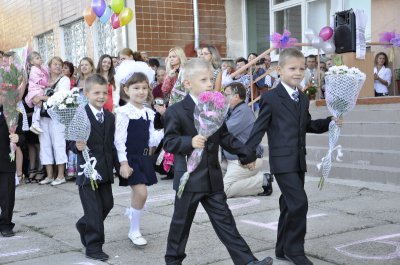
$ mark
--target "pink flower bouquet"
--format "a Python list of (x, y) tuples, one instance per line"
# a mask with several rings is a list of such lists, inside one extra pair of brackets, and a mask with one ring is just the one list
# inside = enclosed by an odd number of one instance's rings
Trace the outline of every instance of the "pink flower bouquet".
[[(11, 63), (5, 64), (0, 65), (0, 92), (3, 96), (3, 110), (6, 121), (10, 134), (15, 133), (18, 123), (19, 116), (19, 112), (17, 109), (17, 105), (20, 100), (19, 89), (18, 90), (19, 85), (23, 82), (24, 76), (24, 70), (20, 61), (19, 62), (20, 58), (16, 57), (10, 57), (13, 59)], [(15, 158), (16, 145), (10, 142), (10, 149), (11, 151), (9, 155), (12, 162)]]
[[(200, 94), (199, 97), (199, 102), (194, 111), (194, 121), (198, 134), (203, 136), (208, 137), (214, 134), (222, 125), (225, 119), (228, 108), (229, 107), (225, 100), (224, 96), (219, 92), (214, 92), (208, 91)], [(183, 192), (190, 175), (197, 167), (200, 163), (202, 158), (203, 149), (195, 149), (190, 156), (187, 161), (187, 170), (182, 176), (180, 180), (179, 188), (177, 194), (178, 198), (180, 198)]]

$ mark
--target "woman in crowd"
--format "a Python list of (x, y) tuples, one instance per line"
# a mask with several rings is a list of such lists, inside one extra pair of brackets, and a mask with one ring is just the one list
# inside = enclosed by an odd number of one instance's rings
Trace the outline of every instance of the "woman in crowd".
[[(181, 87), (181, 82), (180, 81), (177, 83), (178, 78), (180, 72), (180, 68), (186, 63), (187, 59), (185, 54), (182, 48), (180, 47), (175, 47), (171, 49), (170, 48), (168, 56), (166, 59), (166, 69), (167, 75), (164, 81), (162, 86), (162, 90), (166, 98), (169, 98), (169, 96), (173, 88), (177, 86)], [(178, 88), (178, 90), (182, 90), (180, 89)]]
[(213, 67), (214, 71), (213, 70), (214, 90), (216, 91), (220, 91), (221, 89), (222, 76), (221, 65), (221, 57), (216, 47), (215, 47), (211, 45), (208, 45), (201, 49), (201, 55), (200, 57), (204, 59), (206, 61), (211, 63)]
[(64, 61), (62, 71), (64, 75), (70, 79), (70, 88), (72, 89), (75, 85), (75, 81), (76, 81), (73, 75), (74, 75), (74, 67), (72, 63), (68, 61)]
[(391, 71), (387, 66), (388, 62), (388, 58), (386, 54), (384, 52), (380, 52), (375, 56), (374, 79), (374, 85), (375, 95), (376, 97), (383, 96), (388, 96), (389, 93), (388, 88), (389, 87), (391, 83), (392, 75)]
[(105, 77), (108, 82), (108, 97), (107, 101), (103, 107), (111, 112), (113, 112), (114, 107), (113, 100), (113, 95), (115, 92), (115, 85), (114, 76), (115, 70), (113, 64), (111, 55), (105, 54), (100, 57), (98, 65), (96, 71), (98, 73)]
[[(39, 136), (40, 146), (40, 158), (42, 165), (46, 166), (47, 177), (39, 183), (43, 185), (51, 183), (52, 186), (60, 185), (66, 182), (64, 175), (65, 167), (67, 161), (65, 135), (65, 126), (50, 117), (41, 117), (40, 121), (43, 131)], [(48, 66), (49, 68), (49, 87), (46, 91), (47, 96), (49, 94), (48, 90), (52, 90), (54, 93), (60, 91), (70, 91), (70, 80), (62, 74), (62, 68), (63, 62), (60, 57), (53, 57), (49, 62)], [(53, 166), (55, 163), (57, 171), (57, 176), (54, 180), (54, 174), (55, 174)], [(45, 97), (45, 102), (49, 97)]]

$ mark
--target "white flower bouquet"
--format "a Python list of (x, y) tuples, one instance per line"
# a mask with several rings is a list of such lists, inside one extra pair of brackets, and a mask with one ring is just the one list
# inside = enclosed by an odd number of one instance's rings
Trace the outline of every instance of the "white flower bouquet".
[[(349, 68), (343, 65), (341, 66), (332, 66), (325, 74), (325, 96), (327, 107), (334, 117), (340, 118), (354, 108), (360, 91), (365, 81), (366, 75), (356, 68)], [(332, 121), (329, 125), (329, 149), (326, 156), (322, 157), (322, 162), (317, 165), (318, 170), (322, 170), (322, 175), (318, 186), (321, 190), (325, 180), (329, 175), (331, 168), (331, 159), (333, 151), (337, 151), (337, 155), (336, 160), (341, 162), (340, 157), (342, 156), (340, 144), (336, 146), (340, 133), (340, 127), (336, 125), (335, 121)]]
[(79, 88), (73, 88), (72, 90), (66, 91), (60, 91), (56, 92), (47, 100), (46, 104), (48, 109), (48, 113), (51, 118), (56, 120), (64, 125), (65, 125), (65, 137), (67, 140), (69, 139), (68, 134), (68, 128), (74, 116), (79, 105)]

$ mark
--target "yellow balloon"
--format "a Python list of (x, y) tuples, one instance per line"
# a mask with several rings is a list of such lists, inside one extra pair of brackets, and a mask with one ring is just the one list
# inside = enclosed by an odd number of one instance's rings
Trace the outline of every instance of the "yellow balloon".
[(130, 8), (124, 7), (126, 8), (123, 8), (119, 15), (120, 23), (121, 27), (127, 25), (133, 18), (133, 12), (131, 8)]
[(114, 13), (118, 14), (123, 10), (124, 6), (124, 0), (111, 0), (110, 6), (111, 8), (114, 12)]

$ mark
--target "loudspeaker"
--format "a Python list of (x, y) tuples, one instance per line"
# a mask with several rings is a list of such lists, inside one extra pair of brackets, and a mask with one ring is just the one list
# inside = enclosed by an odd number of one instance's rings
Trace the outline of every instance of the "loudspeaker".
[(334, 22), (334, 40), (336, 48), (335, 52), (339, 55), (339, 53), (354, 52), (356, 51), (356, 19), (355, 14), (352, 9), (344, 11), (335, 13)]

